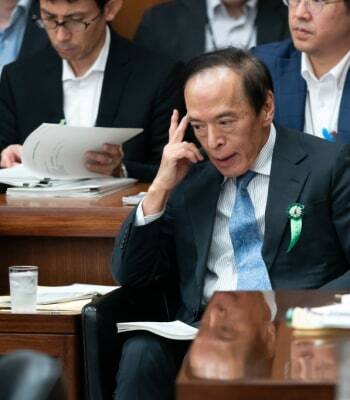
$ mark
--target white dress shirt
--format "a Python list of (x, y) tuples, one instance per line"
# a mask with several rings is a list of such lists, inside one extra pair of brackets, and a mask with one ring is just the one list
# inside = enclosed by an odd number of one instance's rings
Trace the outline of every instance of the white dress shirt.
[[(206, 304), (209, 300), (214, 292), (218, 290), (236, 290), (237, 286), (237, 272), (234, 263), (234, 252), (229, 232), (229, 221), (235, 200), (236, 192), (236, 178), (225, 178), (222, 184), (222, 188), (219, 196), (214, 224), (212, 239), (208, 257), (203, 294), (203, 303)], [(257, 173), (250, 182), (247, 188), (253, 204), (259, 229), (263, 239), (265, 230), (265, 212), (267, 200), (272, 158), (276, 137), (276, 132), (275, 128), (272, 124), (271, 127), (268, 140), (260, 152), (251, 170)], [(144, 217), (141, 202), (137, 209), (135, 223), (136, 226), (141, 226), (152, 222), (161, 217), (164, 211), (154, 215)]]
[(334, 137), (338, 129), (338, 119), (342, 95), (345, 82), (350, 63), (350, 50), (337, 65), (319, 79), (315, 75), (312, 66), (306, 54), (302, 52), (301, 65), (301, 74), (306, 82), (307, 88), (307, 94), (305, 106), (305, 120), (304, 131), (324, 139), (328, 136)]
[(210, 51), (231, 46), (246, 49), (256, 45), (256, 40), (257, 32), (255, 23), (257, 12), (257, 0), (248, 0), (247, 2), (243, 7), (243, 13), (237, 19), (229, 15), (225, 6), (220, 0), (207, 0), (207, 22), (205, 38), (206, 38), (206, 51)]
[(69, 64), (66, 60), (63, 60), (63, 72), (62, 77), (64, 100), (64, 109), (65, 121), (67, 125), (90, 127), (95, 126), (99, 107), (105, 68), (109, 52), (110, 44), (111, 39), (109, 29), (106, 27), (106, 35), (105, 42), (96, 61), (84, 75), (80, 77), (76, 77)]

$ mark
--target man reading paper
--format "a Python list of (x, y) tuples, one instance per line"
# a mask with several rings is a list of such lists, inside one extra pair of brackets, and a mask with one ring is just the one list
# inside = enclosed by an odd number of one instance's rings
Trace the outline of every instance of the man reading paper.
[(40, 0), (40, 16), (36, 21), (47, 33), (53, 48), (48, 48), (28, 59), (8, 65), (3, 70), (0, 86), (0, 135), (1, 167), (9, 167), (21, 161), (21, 146), (26, 137), (43, 122), (58, 123), (62, 121), (71, 126), (87, 126), (143, 128), (143, 132), (122, 147), (106, 143), (100, 152), (87, 152), (87, 168), (94, 172), (109, 175), (120, 176), (126, 173), (131, 177), (147, 181), (152, 180), (158, 168), (162, 149), (167, 139), (167, 124), (172, 110), (176, 105), (176, 81), (180, 66), (162, 56), (149, 52), (122, 38), (112, 31), (106, 24), (112, 21), (122, 6), (122, 0)]

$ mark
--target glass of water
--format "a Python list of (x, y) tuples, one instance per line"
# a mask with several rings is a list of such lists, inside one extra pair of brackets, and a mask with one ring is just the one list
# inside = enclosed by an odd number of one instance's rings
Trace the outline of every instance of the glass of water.
[(32, 313), (36, 311), (37, 292), (38, 278), (38, 266), (11, 266), (9, 269), (10, 295), (11, 299), (11, 309), (12, 313)]

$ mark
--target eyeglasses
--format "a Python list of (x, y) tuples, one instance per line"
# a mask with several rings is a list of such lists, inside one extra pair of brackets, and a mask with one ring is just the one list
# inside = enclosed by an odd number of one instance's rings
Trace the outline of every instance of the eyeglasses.
[(286, 6), (291, 8), (295, 8), (303, 1), (306, 7), (310, 13), (315, 14), (319, 14), (323, 9), (325, 5), (341, 2), (345, 1), (343, 0), (283, 0), (283, 2)]
[(102, 15), (101, 12), (99, 14), (90, 20), (82, 20), (68, 19), (61, 21), (55, 19), (47, 18), (40, 18), (34, 14), (32, 18), (36, 25), (43, 29), (48, 30), (55, 30), (59, 27), (64, 27), (67, 31), (72, 32), (81, 32), (86, 31), (91, 24), (99, 18)]

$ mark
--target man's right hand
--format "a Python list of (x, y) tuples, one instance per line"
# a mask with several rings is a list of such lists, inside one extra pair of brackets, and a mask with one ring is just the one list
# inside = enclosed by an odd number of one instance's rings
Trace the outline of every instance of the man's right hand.
[(203, 157), (198, 149), (194, 144), (183, 141), (186, 129), (188, 125), (188, 116), (183, 117), (179, 124), (179, 113), (175, 109), (171, 118), (171, 124), (169, 130), (169, 142), (164, 148), (159, 170), (144, 199), (142, 204), (143, 212), (145, 216), (159, 213), (163, 210), (170, 193), (177, 184), (182, 181), (187, 174), (191, 165), (203, 160)]
[(21, 163), (22, 161), (22, 145), (11, 145), (7, 147), (1, 152), (0, 168), (7, 168), (12, 167)]

